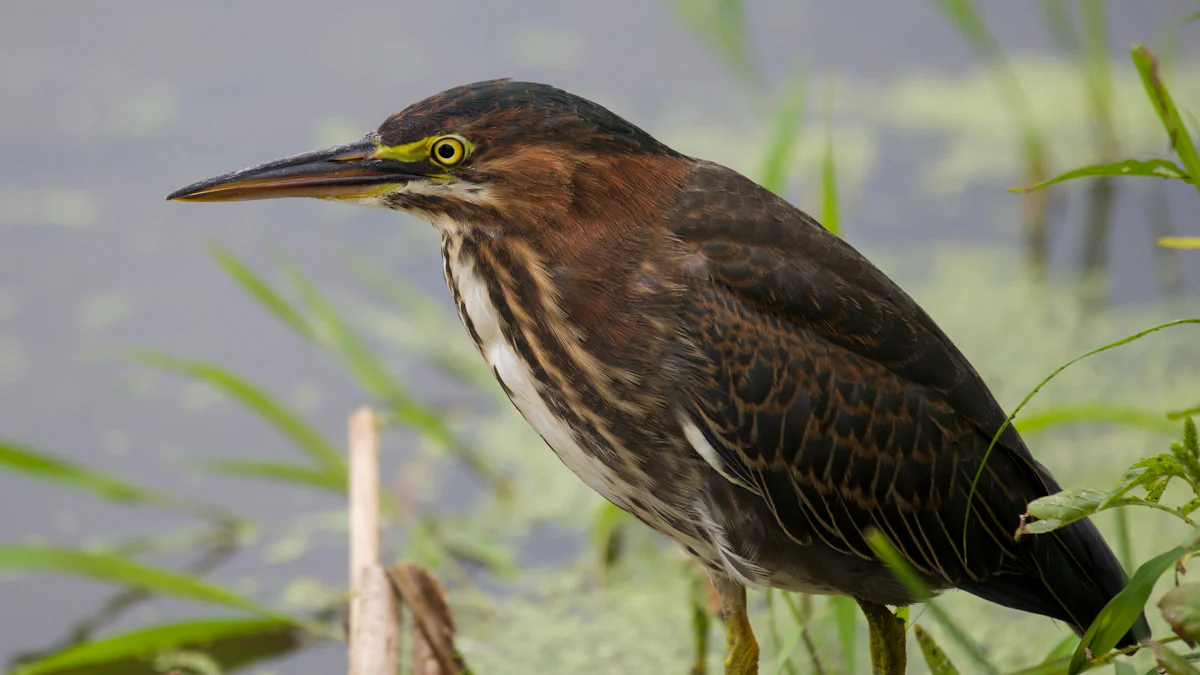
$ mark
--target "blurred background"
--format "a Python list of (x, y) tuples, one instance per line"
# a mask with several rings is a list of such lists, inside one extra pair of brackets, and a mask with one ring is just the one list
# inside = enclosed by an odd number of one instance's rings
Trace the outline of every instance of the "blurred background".
[[(167, 204), (166, 193), (206, 176), (359, 137), (404, 106), (456, 84), (503, 76), (551, 83), (604, 104), (685, 154), (718, 161), (760, 180), (839, 230), (917, 298), (971, 359), (1010, 411), (1053, 368), (1085, 351), (1200, 307), (1200, 253), (1156, 248), (1156, 237), (1200, 233), (1200, 198), (1182, 180), (1079, 180), (1026, 196), (1008, 192), (1086, 164), (1170, 155), (1169, 145), (1129, 57), (1130, 42), (1155, 48), (1179, 109), (1200, 112), (1200, 54), (1194, 0), (1142, 2), (978, 2), (978, 22), (956, 10), (971, 3), (906, 0), (799, 2), (696, 0), (349, 2), (126, 2), (116, 3), (5, 3), (0, 28), (0, 416), (0, 541), (9, 555), (0, 584), (0, 664), (44, 657), (84, 640), (204, 617), (239, 616), (237, 609), (134, 595), (76, 575), (44, 576), (63, 561), (11, 563), (17, 549), (46, 544), (173, 569), (285, 613), (335, 622), (346, 574), (344, 499), (336, 456), (351, 409), (375, 402), (393, 422), (384, 440), (384, 477), (397, 505), (384, 550), (429, 564), (452, 590), (465, 655), (478, 672), (687, 672), (693, 657), (691, 587), (682, 555), (616, 515), (562, 467), (499, 394), (452, 312), (432, 227), (408, 216), (304, 200), (217, 205)], [(1197, 331), (1182, 326), (1085, 362), (1057, 379), (1029, 404), (1023, 434), (1065, 486), (1107, 486), (1137, 457), (1163, 451), (1179, 426), (1161, 413), (1200, 402)], [(944, 603), (1005, 667), (1035, 663), (1070, 631), (954, 592)], [(343, 667), (342, 646), (273, 629), (246, 672), (327, 672)], [(1176, 522), (1136, 512), (1121, 528), (1107, 513), (1097, 519), (1128, 565), (1137, 565), (1183, 535)], [(864, 627), (854, 665), (824, 599), (803, 604), (825, 672), (866, 672)], [(755, 599), (764, 666), (810, 673), (811, 653), (780, 653), (796, 617)], [(55, 667), (31, 672), (169, 672), (172, 663)], [(719, 629), (714, 623), (712, 664), (719, 664)]]

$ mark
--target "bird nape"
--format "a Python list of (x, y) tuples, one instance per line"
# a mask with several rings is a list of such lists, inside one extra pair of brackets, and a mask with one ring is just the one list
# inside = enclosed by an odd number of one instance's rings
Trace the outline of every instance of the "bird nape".
[[(441, 234), (445, 276), (463, 324), (514, 405), (569, 468), (606, 499), (679, 543), (705, 567), (720, 595), (727, 624), (726, 672), (756, 673), (758, 648), (746, 617), (746, 586), (853, 596), (863, 607), (874, 635), (882, 635), (888, 615), (880, 605), (908, 605), (914, 598), (875, 557), (864, 534), (877, 529), (934, 590), (959, 588), (1001, 605), (1060, 619), (1082, 632), (1126, 582), (1122, 568), (1092, 523), (1082, 520), (1048, 535), (1013, 538), (1027, 502), (1060, 489), (1009, 425), (980, 473), (982, 458), (1006, 416), (974, 368), (928, 315), (865, 257), (794, 206), (729, 168), (679, 154), (608, 109), (543, 83), (494, 80), (452, 88), (396, 113), (363, 140), (218, 176), (176, 191), (168, 199), (203, 202), (310, 196), (406, 211), (430, 220)], [(1149, 635), (1144, 617), (1120, 642), (1126, 647)]]

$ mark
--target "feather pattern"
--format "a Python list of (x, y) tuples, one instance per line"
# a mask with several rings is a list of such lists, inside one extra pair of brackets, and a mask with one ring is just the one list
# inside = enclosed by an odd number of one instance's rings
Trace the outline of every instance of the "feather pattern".
[[(820, 547), (843, 559), (875, 562), (864, 533), (877, 528), (933, 588), (962, 587), (994, 601), (1060, 618), (1084, 629), (1125, 580), (1119, 564), (1090, 522), (1077, 523), (1052, 535), (1013, 540), (1026, 503), (1059, 489), (1048, 472), (1034, 460), (1014, 428), (1007, 427), (982, 472), (968, 523), (963, 519), (971, 486), (990, 442), (1006, 417), (975, 370), (925, 312), (870, 262), (803, 213), (743, 177), (715, 165), (702, 164), (668, 217), (679, 242), (699, 259), (682, 316), (683, 338), (693, 351), (691, 385), (681, 397), (681, 405), (720, 461), (722, 473), (736, 476), (753, 486), (727, 502), (726, 509), (755, 508), (760, 500), (791, 545), (779, 545), (779, 552), (748, 542), (774, 560), (760, 565), (786, 569), (790, 558)], [(852, 596), (863, 581), (858, 570), (840, 579), (835, 572), (823, 581)], [(898, 589), (879, 589), (884, 597)]]

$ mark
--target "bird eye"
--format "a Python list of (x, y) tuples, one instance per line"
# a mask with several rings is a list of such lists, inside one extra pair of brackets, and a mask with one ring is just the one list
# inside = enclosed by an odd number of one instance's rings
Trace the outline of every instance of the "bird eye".
[(457, 138), (451, 137), (444, 137), (435, 141), (431, 148), (431, 155), (436, 162), (441, 165), (447, 167), (452, 167), (462, 162), (465, 156), (465, 148), (463, 142)]

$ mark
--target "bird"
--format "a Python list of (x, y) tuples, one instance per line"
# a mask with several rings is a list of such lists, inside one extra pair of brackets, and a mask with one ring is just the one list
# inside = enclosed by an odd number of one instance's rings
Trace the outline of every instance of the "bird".
[[(444, 275), (462, 324), (513, 405), (567, 467), (608, 501), (679, 544), (704, 567), (720, 598), (726, 631), (725, 673), (757, 673), (758, 647), (747, 614), (747, 587), (854, 597), (866, 615), (873, 640), (887, 638), (890, 610), (917, 600), (869, 546), (869, 533), (878, 532), (934, 593), (959, 588), (993, 603), (1057, 619), (1082, 633), (1127, 582), (1121, 566), (1095, 526), (1085, 519), (1043, 536), (1014, 536), (1029, 501), (1060, 491), (1051, 473), (1036, 460), (975, 368), (925, 310), (862, 254), (791, 203), (730, 168), (680, 153), (598, 103), (546, 84), (500, 79), (457, 86), (412, 104), (357, 141), (216, 176), (172, 192), (169, 201), (206, 202), (309, 197), (407, 212), (429, 221), (440, 235)], [(1144, 617), (1120, 641), (1125, 647), (1148, 635)]]

